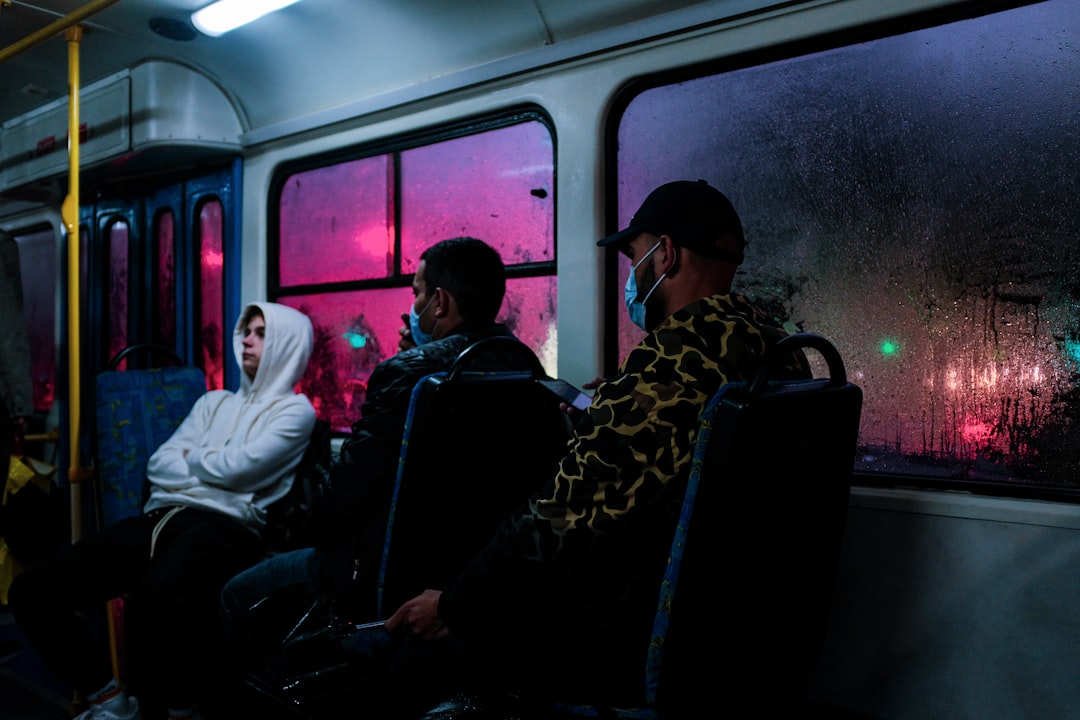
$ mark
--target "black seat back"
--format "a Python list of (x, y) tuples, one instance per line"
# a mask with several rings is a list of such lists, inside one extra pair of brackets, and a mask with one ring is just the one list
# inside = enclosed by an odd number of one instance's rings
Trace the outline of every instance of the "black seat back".
[(308, 445), (296, 470), (292, 486), (287, 494), (267, 507), (267, 520), (263, 535), (268, 552), (275, 553), (313, 546), (316, 541), (316, 534), (310, 523), (310, 512), (316, 493), (316, 485), (325, 484), (333, 460), (332, 445), (333, 432), (330, 422), (316, 419)]
[[(428, 376), (415, 386), (408, 414), (380, 572), (378, 596), (380, 618), (391, 614), (400, 604), (425, 589), (442, 587), (488, 539), (501, 521), (553, 476), (558, 459), (565, 453), (569, 432), (568, 418), (558, 407), (558, 398), (535, 381), (546, 375), (532, 351), (513, 338), (488, 338), (464, 351), (449, 371)], [(471, 369), (489, 349), (504, 352), (512, 343), (521, 348), (523, 360), (521, 371), (477, 371)]]
[[(861, 388), (848, 382), (842, 359), (833, 345), (818, 335), (803, 333), (785, 338), (774, 348), (767, 366), (749, 383), (730, 383), (715, 395), (704, 415), (695, 458), (661, 596), (648, 667), (648, 693), (664, 717), (689, 717), (702, 704), (735, 717), (794, 717), (804, 700), (806, 684), (823, 646), (849, 495), (862, 403)], [(767, 382), (769, 371), (788, 353), (800, 348), (816, 349), (827, 361), (830, 377), (823, 380)]]

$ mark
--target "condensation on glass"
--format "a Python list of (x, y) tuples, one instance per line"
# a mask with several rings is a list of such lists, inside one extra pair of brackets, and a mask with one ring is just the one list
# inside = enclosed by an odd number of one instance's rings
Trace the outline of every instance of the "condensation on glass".
[[(822, 333), (841, 349), (850, 376), (865, 392), (858, 465), (872, 471), (1063, 485), (1080, 485), (1080, 439), (1075, 421), (1080, 388), (1080, 203), (1076, 202), (1080, 161), (1080, 17), (1073, 0), (1054, 0), (952, 24), (644, 91), (630, 103), (619, 128), (619, 218), (623, 226), (652, 187), (672, 179), (706, 179), (729, 195), (743, 217), (749, 248), (734, 289), (762, 303), (789, 327)], [(620, 330), (623, 355), (641, 335), (624, 317)], [(618, 299), (628, 267), (622, 261)]]
[(153, 275), (153, 300), (154, 314), (151, 332), (155, 343), (176, 351), (176, 320), (175, 221), (171, 209), (163, 209), (155, 217), (152, 232), (154, 257), (153, 264), (155, 271)]
[(19, 248), (19, 258), (22, 278), (24, 309), (31, 360), (32, 388), (32, 400), (35, 411), (48, 412), (52, 407), (55, 395), (56, 348), (56, 311), (58, 260), (56, 241), (51, 227), (42, 230), (26, 232), (14, 236)]
[[(109, 361), (128, 345), (129, 277), (129, 230), (127, 222), (119, 220), (109, 224), (107, 231), (108, 265), (108, 284), (106, 295), (108, 299), (107, 314), (107, 356)], [(126, 358), (118, 364), (115, 369), (120, 370), (126, 369)]]
[[(307, 312), (315, 327), (315, 350), (299, 388), (313, 400), (319, 415), (337, 430), (347, 430), (358, 417), (373, 367), (397, 352), (400, 327), (412, 301), (411, 282), (423, 250), (443, 239), (462, 236), (479, 237), (498, 250), (508, 270), (507, 293), (498, 318), (536, 351), (550, 373), (555, 373), (557, 346), (555, 341), (554, 184), (553, 149), (549, 130), (539, 121), (527, 121), (402, 151), (338, 163), (291, 174), (283, 182), (279, 202), (279, 242), (278, 273), (282, 288), (276, 300)], [(336, 282), (338, 286), (321, 292), (317, 286)]]
[(226, 338), (231, 352), (232, 324), (226, 325), (223, 317), (224, 309), (224, 280), (223, 219), (221, 202), (217, 199), (208, 199), (199, 206), (197, 243), (199, 250), (199, 275), (196, 295), (198, 299), (200, 332), (197, 339), (198, 355), (202, 360), (202, 368), (206, 376), (208, 390), (224, 388), (224, 363)]
[(394, 261), (393, 236), (393, 207), (390, 186), (390, 156), (382, 155), (328, 166), (291, 175), (282, 188), (279, 202), (280, 234), (279, 273), (282, 286), (291, 286), (379, 278), (393, 273)]

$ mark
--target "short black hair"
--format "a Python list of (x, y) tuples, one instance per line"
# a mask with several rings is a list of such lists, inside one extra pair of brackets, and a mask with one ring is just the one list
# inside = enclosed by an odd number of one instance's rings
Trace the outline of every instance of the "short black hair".
[(261, 308), (255, 304), (250, 304), (246, 309), (241, 319), (240, 327), (245, 328), (255, 316), (263, 317), (265, 323), (265, 317)]
[(496, 250), (483, 241), (472, 237), (458, 237), (443, 240), (426, 249), (419, 258), (425, 263), (423, 277), (429, 294), (437, 288), (442, 288), (453, 296), (463, 318), (470, 321), (493, 322), (501, 307), (505, 293), (505, 268), (501, 258)]

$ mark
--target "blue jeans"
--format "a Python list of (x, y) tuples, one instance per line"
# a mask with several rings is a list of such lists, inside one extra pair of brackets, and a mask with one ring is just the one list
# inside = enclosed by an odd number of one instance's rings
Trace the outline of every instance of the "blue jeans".
[(282, 635), (301, 614), (314, 597), (320, 555), (315, 548), (303, 548), (274, 555), (235, 575), (225, 584), (221, 592), (221, 612), (225, 633), (236, 660), (245, 663), (273, 650)]

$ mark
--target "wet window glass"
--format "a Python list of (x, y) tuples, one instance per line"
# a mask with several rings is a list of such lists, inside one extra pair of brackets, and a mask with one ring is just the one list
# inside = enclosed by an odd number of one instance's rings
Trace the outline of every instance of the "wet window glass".
[(156, 216), (153, 230), (154, 264), (154, 319), (152, 332), (155, 343), (176, 351), (176, 317), (175, 226), (173, 214), (170, 210), (163, 210)]
[(402, 195), (401, 226), (403, 273), (415, 273), (421, 251), (440, 240), (466, 234), (482, 239), (497, 250), (507, 266), (554, 261), (553, 156), (550, 134), (542, 124), (534, 122), (511, 126), (494, 132), (480, 133), (406, 151), (401, 154)]
[(382, 154), (293, 171), (284, 178), (279, 195), (278, 287), (269, 293), (277, 301), (302, 309), (313, 319), (316, 347), (300, 389), (313, 400), (320, 418), (329, 421), (336, 431), (346, 431), (358, 417), (373, 367), (398, 351), (399, 331), (412, 300), (411, 284), (422, 252), (436, 242), (450, 237), (473, 236), (490, 243), (500, 254), (507, 269), (507, 292), (498, 317), (524, 342), (534, 348), (550, 374), (556, 369), (553, 150), (550, 131), (539, 121), (529, 120)]
[(332, 165), (294, 174), (287, 179), (280, 193), (280, 248), (279, 265), (280, 281), (283, 286), (302, 285), (385, 277), (393, 269), (393, 205), (389, 187), (389, 156), (384, 155)]
[(14, 235), (18, 246), (23, 291), (24, 309), (31, 360), (33, 406), (36, 412), (49, 412), (54, 402), (56, 364), (55, 349), (58, 255), (53, 230), (47, 229)]
[[(107, 294), (108, 300), (108, 345), (107, 352), (110, 360), (128, 345), (129, 251), (129, 231), (127, 222), (118, 221), (110, 224), (107, 233), (107, 240), (109, 269)], [(118, 370), (126, 369), (127, 360), (123, 360), (116, 366)]]
[(200, 205), (197, 236), (199, 264), (196, 296), (199, 304), (200, 332), (197, 339), (198, 355), (201, 359), (201, 367), (207, 377), (207, 390), (224, 388), (224, 362), (226, 337), (228, 338), (230, 357), (233, 326), (224, 324), (224, 300), (223, 267), (224, 262), (222, 206), (220, 200), (212, 199)]
[[(832, 340), (844, 356), (849, 376), (865, 393), (858, 465), (863, 471), (1060, 485), (1080, 484), (1080, 439), (1076, 425), (1080, 378), (1080, 204), (1076, 203), (1080, 145), (1080, 53), (1080, 16), (1071, 0), (1054, 0), (934, 28), (645, 90), (631, 101), (618, 128), (619, 223), (623, 226), (651, 188), (668, 180), (704, 178), (728, 194), (742, 216), (749, 245), (734, 290), (757, 300), (791, 329), (817, 332)], [(623, 356), (642, 334), (622, 317), (619, 353)], [(621, 261), (617, 303), (628, 266)]]

